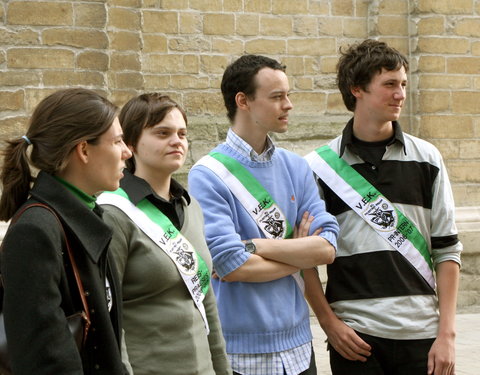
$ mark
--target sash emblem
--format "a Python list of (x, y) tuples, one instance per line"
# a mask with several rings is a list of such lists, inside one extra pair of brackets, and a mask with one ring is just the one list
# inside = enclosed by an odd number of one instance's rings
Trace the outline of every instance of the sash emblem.
[(394, 207), (385, 197), (380, 196), (375, 200), (370, 202), (366, 205), (364, 210), (362, 214), (365, 220), (370, 221), (373, 226), (378, 230), (387, 232), (395, 229), (398, 221), (397, 215)]
[(198, 265), (196, 253), (189, 248), (189, 245), (180, 238), (172, 243), (172, 254), (175, 254), (175, 261), (179, 267), (179, 270), (183, 273), (187, 275), (192, 275), (196, 273), (198, 269)]
[(285, 219), (282, 213), (279, 208), (276, 204), (272, 204), (269, 209), (264, 209), (258, 213), (258, 217), (256, 219), (257, 223), (263, 230), (271, 235), (271, 238), (277, 239), (278, 238), (282, 238), (285, 231)]

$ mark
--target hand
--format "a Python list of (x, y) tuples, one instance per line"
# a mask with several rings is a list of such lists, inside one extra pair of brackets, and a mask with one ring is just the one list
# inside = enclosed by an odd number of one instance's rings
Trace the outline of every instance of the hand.
[(335, 317), (334, 320), (327, 325), (322, 327), (327, 335), (328, 341), (338, 353), (348, 360), (365, 362), (371, 354), (371, 349), (370, 345), (360, 338), (353, 329), (348, 326), (339, 319)]
[(455, 347), (453, 338), (441, 337), (439, 336), (434, 342), (429, 352), (428, 357), (428, 375), (455, 375)]
[[(307, 210), (302, 216), (302, 218), (298, 226), (295, 226), (293, 234), (293, 238), (298, 238), (305, 237), (309, 236), (309, 232), (312, 221), (313, 223), (314, 217), (308, 214), (310, 213)], [(322, 228), (318, 228), (312, 235), (319, 235), (322, 230)]]
[(211, 278), (213, 279), (217, 279), (221, 281), (225, 281), (225, 279), (221, 279), (218, 275), (214, 269), (212, 272)]

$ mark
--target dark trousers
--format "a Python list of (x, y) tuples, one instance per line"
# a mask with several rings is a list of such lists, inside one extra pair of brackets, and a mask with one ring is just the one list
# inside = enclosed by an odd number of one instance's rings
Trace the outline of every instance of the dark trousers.
[[(312, 352), (310, 365), (308, 369), (297, 375), (317, 375), (317, 371), (315, 359), (315, 356), (312, 347)], [(243, 375), (234, 371), (233, 374), (234, 375)], [(250, 375), (248, 374), (242, 374), (245, 375)], [(286, 374), (285, 370), (284, 373), (285, 374)]]
[(366, 362), (354, 361), (350, 361), (344, 358), (330, 345), (328, 345), (330, 356), (330, 365), (333, 375), (423, 375), (427, 374), (427, 369), (428, 353), (435, 339), (409, 340), (395, 340), (380, 338), (363, 334), (356, 332), (360, 337), (372, 347), (371, 355)]

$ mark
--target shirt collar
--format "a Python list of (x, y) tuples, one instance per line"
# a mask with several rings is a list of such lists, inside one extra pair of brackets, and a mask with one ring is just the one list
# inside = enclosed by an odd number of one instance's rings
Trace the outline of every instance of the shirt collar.
[[(346, 146), (352, 145), (354, 136), (353, 133), (353, 126), (354, 118), (351, 118), (345, 127), (342, 134), (342, 138), (340, 148), (340, 152), (339, 156), (341, 157), (345, 150)], [(397, 121), (393, 121), (392, 123), (394, 130), (394, 136), (391, 142), (386, 146), (389, 146), (397, 142), (401, 143), (406, 156), (406, 151), (404, 138), (402, 129), (401, 129), (400, 125)]]
[[(145, 198), (151, 196), (160, 201), (169, 202), (155, 193), (148, 183), (143, 179), (134, 175), (126, 169), (123, 170), (124, 176), (120, 182), (121, 189), (124, 189), (127, 194), (134, 205), (136, 205)], [(189, 206), (191, 200), (189, 194), (182, 186), (182, 185), (172, 178), (171, 181), (170, 192), (174, 199), (179, 199), (183, 197)]]
[(226, 144), (232, 148), (243, 156), (253, 161), (260, 162), (270, 161), (272, 157), (275, 150), (275, 146), (270, 136), (267, 135), (266, 144), (265, 150), (260, 154), (259, 154), (245, 141), (239, 136), (230, 128), (227, 133)]

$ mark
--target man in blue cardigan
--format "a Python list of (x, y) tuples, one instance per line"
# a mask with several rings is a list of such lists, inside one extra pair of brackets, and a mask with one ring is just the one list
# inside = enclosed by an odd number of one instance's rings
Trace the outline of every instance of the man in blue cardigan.
[(330, 263), (334, 260), (338, 225), (334, 217), (326, 212), (324, 203), (319, 197), (311, 169), (302, 157), (275, 146), (268, 133), (286, 133), (288, 126), (288, 114), (293, 107), (289, 97), (289, 85), (284, 66), (272, 59), (263, 56), (247, 55), (240, 58), (227, 67), (223, 77), (221, 87), (227, 112), (232, 125), (228, 132), (226, 142), (218, 146), (193, 167), (189, 175), (189, 190), (200, 203), (204, 212), (206, 237), (217, 277), (213, 282), (228, 353), (235, 373), (247, 375), (281, 375), (316, 374), (315, 360), (312, 349), (308, 307), (304, 297), (304, 288), (307, 296), (321, 287), (315, 266)]

